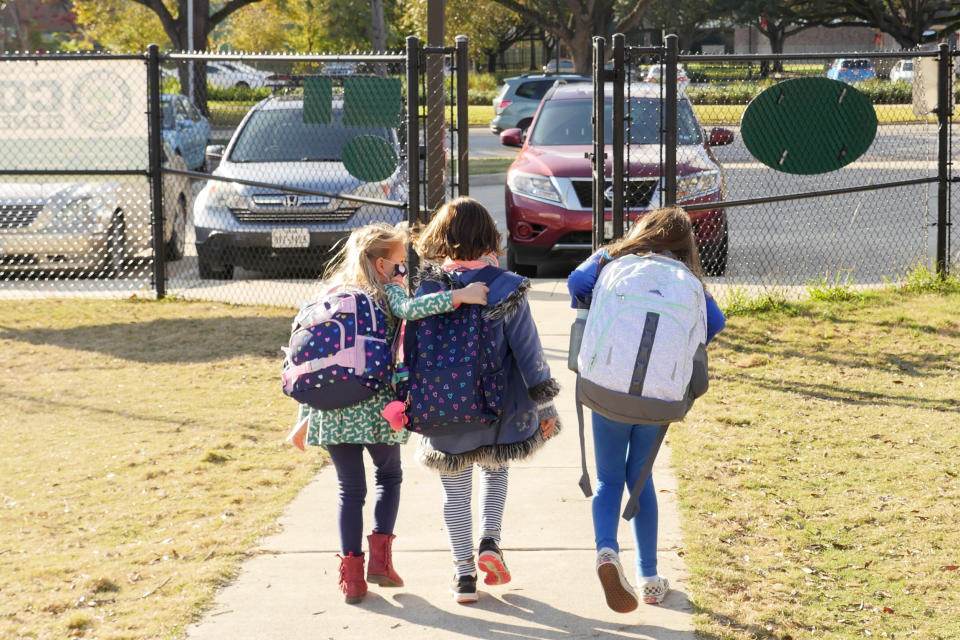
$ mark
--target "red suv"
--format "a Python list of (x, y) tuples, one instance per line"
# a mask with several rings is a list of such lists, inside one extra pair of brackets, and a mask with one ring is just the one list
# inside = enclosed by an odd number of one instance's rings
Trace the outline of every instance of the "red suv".
[[(501, 133), (502, 145), (523, 147), (509, 169), (505, 193), (509, 268), (534, 276), (537, 265), (553, 260), (582, 259), (591, 251), (592, 187), (590, 160), (586, 154), (592, 152), (592, 86), (588, 84), (558, 85), (545, 95), (525, 140), (520, 129), (510, 129)], [(629, 157), (625, 148), (626, 206), (630, 222), (663, 203), (663, 183), (660, 177), (660, 87), (648, 84), (635, 84), (630, 87), (627, 113), (630, 120)], [(716, 127), (706, 136), (687, 97), (681, 92), (678, 106), (677, 201), (681, 205), (722, 202), (726, 193), (723, 172), (710, 147), (733, 142), (733, 131)], [(727, 219), (723, 208), (690, 212), (705, 272), (709, 275), (723, 275), (727, 261)], [(606, 141), (611, 139), (612, 85), (606, 85)], [(607, 162), (606, 207), (611, 207), (611, 163)], [(608, 208), (607, 226), (612, 227)]]

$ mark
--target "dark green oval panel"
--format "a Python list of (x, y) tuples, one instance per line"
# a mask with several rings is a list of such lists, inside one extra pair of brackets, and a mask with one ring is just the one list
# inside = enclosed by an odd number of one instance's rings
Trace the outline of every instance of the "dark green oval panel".
[(384, 138), (372, 135), (362, 135), (354, 138), (345, 145), (342, 151), (342, 159), (346, 169), (353, 176), (365, 182), (378, 182), (387, 179), (396, 171), (398, 164), (398, 156), (392, 145)]
[(819, 77), (790, 79), (770, 87), (758, 95), (748, 104), (741, 121), (741, 134), (745, 145), (756, 159), (774, 169), (793, 174), (817, 174), (836, 170), (856, 160), (868, 149), (875, 137), (878, 123), (875, 111), (869, 99), (851, 85), (831, 79)]

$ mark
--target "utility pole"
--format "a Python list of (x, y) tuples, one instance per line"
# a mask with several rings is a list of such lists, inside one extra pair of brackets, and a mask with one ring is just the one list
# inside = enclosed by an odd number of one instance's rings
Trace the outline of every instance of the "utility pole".
[[(444, 56), (434, 54), (426, 56), (426, 122), (424, 140), (426, 147), (426, 197), (424, 205), (431, 212), (443, 203), (445, 198), (445, 154), (444, 149), (445, 129), (444, 106)], [(427, 0), (427, 47), (443, 47), (445, 39), (445, 0)]]

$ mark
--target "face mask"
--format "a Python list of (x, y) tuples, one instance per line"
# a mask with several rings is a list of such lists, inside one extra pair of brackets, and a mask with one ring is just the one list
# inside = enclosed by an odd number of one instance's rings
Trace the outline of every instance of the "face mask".
[(401, 277), (406, 275), (408, 271), (405, 263), (394, 263), (391, 261), (384, 258), (385, 261), (390, 263), (394, 265), (393, 274), (391, 274), (395, 277)]

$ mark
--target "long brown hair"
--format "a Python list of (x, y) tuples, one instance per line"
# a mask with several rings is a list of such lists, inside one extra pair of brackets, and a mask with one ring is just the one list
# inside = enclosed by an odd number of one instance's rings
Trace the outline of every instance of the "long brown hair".
[(604, 247), (613, 259), (632, 254), (641, 255), (669, 251), (677, 259), (683, 262), (701, 281), (703, 274), (692, 225), (688, 215), (681, 207), (673, 206), (654, 210), (642, 216), (633, 226), (625, 237)]
[(423, 259), (430, 261), (440, 261), (446, 258), (457, 260), (475, 260), (488, 253), (500, 254), (501, 236), (491, 215), (481, 203), (470, 197), (459, 197), (441, 206), (434, 214), (431, 220), (422, 231), (416, 234), (414, 245), (417, 252)]
[(378, 222), (355, 229), (337, 253), (322, 276), (324, 281), (332, 285), (347, 285), (357, 287), (381, 300), (385, 294), (384, 286), (380, 281), (375, 266), (376, 260), (387, 256), (394, 247), (405, 242), (407, 238), (407, 231), (404, 225), (392, 226), (384, 222)]

